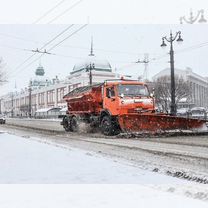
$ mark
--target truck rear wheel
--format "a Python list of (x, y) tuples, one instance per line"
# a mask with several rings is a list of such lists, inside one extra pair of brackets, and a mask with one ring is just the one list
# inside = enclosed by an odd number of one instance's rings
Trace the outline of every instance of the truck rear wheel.
[(76, 117), (74, 115), (71, 119), (70, 124), (70, 128), (72, 132), (77, 132), (79, 128), (78, 121)]
[(111, 136), (116, 135), (120, 133), (119, 128), (116, 122), (109, 116), (104, 116), (101, 121), (101, 130), (103, 134), (107, 136)]

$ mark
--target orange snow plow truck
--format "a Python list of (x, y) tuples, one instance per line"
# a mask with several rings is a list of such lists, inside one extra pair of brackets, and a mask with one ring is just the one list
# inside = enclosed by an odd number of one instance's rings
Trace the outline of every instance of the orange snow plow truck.
[(151, 133), (177, 129), (181, 130), (185, 130), (201, 128), (207, 122), (203, 120), (185, 118), (173, 116), (156, 112), (155, 109), (154, 97), (150, 95), (147, 85), (144, 83), (136, 81), (124, 80), (110, 80), (103, 83), (90, 86), (86, 86), (77, 88), (65, 95), (64, 99), (67, 103), (68, 110), (61, 123), (66, 131), (70, 131), (74, 132), (78, 131), (80, 122), (88, 123), (92, 127), (99, 127), (104, 135), (116, 135), (122, 132), (151, 132)]

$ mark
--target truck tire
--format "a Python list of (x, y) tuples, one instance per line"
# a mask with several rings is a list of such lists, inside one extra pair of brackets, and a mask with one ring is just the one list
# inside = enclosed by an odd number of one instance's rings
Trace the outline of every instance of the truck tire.
[(120, 132), (118, 127), (115, 121), (111, 117), (106, 115), (106, 116), (103, 117), (101, 121), (101, 130), (104, 135), (109, 136), (118, 135)]
[(73, 116), (70, 121), (70, 128), (72, 132), (77, 132), (79, 128), (78, 121), (76, 117), (74, 116)]
[(71, 128), (69, 119), (66, 115), (63, 119), (63, 128), (66, 129), (64, 130), (68, 132), (71, 131)]

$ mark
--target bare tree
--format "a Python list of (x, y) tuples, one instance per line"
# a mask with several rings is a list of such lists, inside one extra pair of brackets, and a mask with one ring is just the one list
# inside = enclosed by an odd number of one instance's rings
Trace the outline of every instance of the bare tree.
[[(159, 77), (154, 83), (155, 93), (155, 97), (157, 105), (161, 106), (164, 111), (168, 111), (170, 106), (171, 98), (171, 93), (170, 76), (161, 76), (163, 77)], [(176, 105), (184, 98), (186, 98), (187, 101), (190, 100), (191, 96), (191, 90), (189, 82), (184, 80), (182, 77), (176, 76), (175, 77), (175, 86), (176, 90), (175, 91), (176, 101)]]
[(5, 63), (4, 63), (2, 58), (0, 58), (0, 85), (4, 84), (7, 80), (7, 76), (5, 70), (4, 71), (5, 65)]

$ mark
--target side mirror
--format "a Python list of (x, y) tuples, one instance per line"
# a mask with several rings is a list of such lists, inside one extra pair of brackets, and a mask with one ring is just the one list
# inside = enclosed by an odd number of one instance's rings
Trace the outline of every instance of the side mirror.
[(111, 98), (111, 91), (109, 90), (107, 90), (107, 97), (110, 98)]
[(124, 94), (123, 93), (119, 96), (122, 98), (124, 98)]
[(151, 94), (150, 92), (150, 97), (154, 98), (155, 96), (155, 89), (153, 87), (152, 92)]

